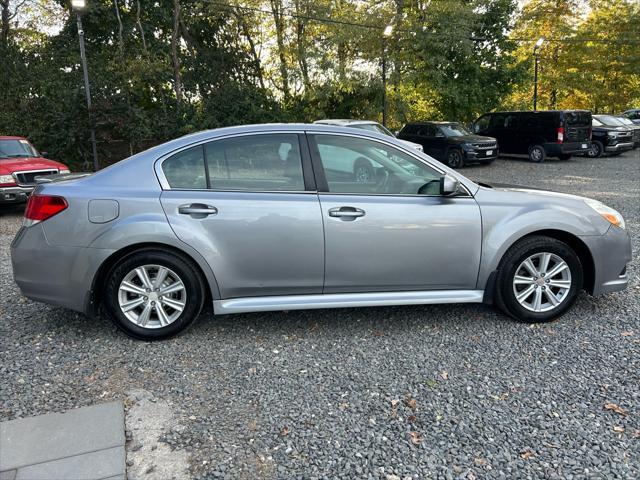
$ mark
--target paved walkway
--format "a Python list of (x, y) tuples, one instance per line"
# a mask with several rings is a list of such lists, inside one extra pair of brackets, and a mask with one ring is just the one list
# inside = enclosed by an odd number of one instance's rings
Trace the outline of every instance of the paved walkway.
[(125, 455), (124, 410), (121, 402), (112, 402), (104, 404), (72, 410), (63, 414), (51, 414), (14, 420), (0, 423), (0, 480), (51, 480), (55, 479), (76, 480), (125, 480)]

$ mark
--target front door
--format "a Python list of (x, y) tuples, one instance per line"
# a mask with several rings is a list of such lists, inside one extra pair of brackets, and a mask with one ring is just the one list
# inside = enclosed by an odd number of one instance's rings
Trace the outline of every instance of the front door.
[[(162, 191), (161, 202), (172, 228), (180, 239), (198, 251), (211, 265), (223, 299), (239, 297), (290, 294), (313, 294), (322, 292), (324, 268), (324, 251), (323, 228), (317, 195), (308, 184), (312, 176), (305, 136), (292, 133), (270, 133), (239, 136), (216, 140), (184, 150), (163, 161), (162, 169), (170, 188)], [(309, 174), (303, 175), (303, 159)], [(305, 145), (301, 149), (300, 136)]]
[[(343, 135), (325, 134), (309, 135), (325, 231), (325, 293), (458, 289), (475, 289), (480, 260), (481, 236), (481, 223), (479, 207), (472, 196), (465, 192), (455, 197), (443, 197), (439, 195), (440, 172), (418, 159), (382, 142)], [(325, 167), (341, 161), (348, 162), (354, 155), (370, 159), (372, 164), (379, 165), (371, 182), (359, 182), (354, 176), (348, 178)]]

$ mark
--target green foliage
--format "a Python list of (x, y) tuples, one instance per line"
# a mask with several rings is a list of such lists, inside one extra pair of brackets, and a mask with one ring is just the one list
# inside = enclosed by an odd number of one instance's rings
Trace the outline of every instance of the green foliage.
[[(501, 107), (530, 109), (532, 86), (532, 44), (541, 35), (549, 39), (541, 51), (540, 107), (586, 107), (599, 111), (618, 111), (640, 101), (638, 45), (615, 41), (640, 37), (640, 5), (632, 0), (592, 0), (590, 13), (581, 15), (582, 0), (530, 0), (519, 13), (516, 0), (471, 0), (358, 2), (351, 0), (246, 0), (236, 4), (200, 0), (89, 0), (83, 18), (96, 133), (101, 164), (106, 164), (154, 144), (197, 130), (240, 124), (268, 122), (307, 122), (322, 118), (365, 118), (381, 121), (383, 100), (382, 59), (386, 58), (388, 123), (394, 129), (411, 120), (440, 119), (470, 121), (480, 114)], [(22, 134), (56, 158), (78, 165), (90, 159), (89, 124), (79, 55), (76, 17), (66, 0), (5, 0), (11, 9), (20, 9), (18, 26), (6, 24), (7, 39), (0, 38), (0, 134)], [(382, 33), (385, 25), (393, 25), (393, 33), (385, 38)]]

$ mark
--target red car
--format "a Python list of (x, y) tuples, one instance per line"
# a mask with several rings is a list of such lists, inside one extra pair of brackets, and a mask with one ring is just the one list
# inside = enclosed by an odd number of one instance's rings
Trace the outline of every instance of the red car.
[(35, 177), (71, 172), (67, 166), (59, 162), (44, 158), (25, 138), (16, 136), (0, 136), (0, 205), (25, 201), (35, 186)]

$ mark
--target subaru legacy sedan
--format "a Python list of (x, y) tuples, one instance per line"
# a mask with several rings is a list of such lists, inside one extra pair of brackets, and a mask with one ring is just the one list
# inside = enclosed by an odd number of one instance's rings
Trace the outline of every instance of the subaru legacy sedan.
[[(626, 266), (631, 259), (631, 243), (621, 214), (596, 200), (544, 191), (477, 184), (415, 149), (385, 135), (335, 126), (282, 124), (225, 128), (184, 136), (136, 155), (89, 176), (40, 184), (29, 200), (24, 221), (11, 246), (14, 279), (26, 297), (93, 315), (103, 312), (128, 334), (141, 339), (162, 339), (176, 334), (195, 321), (205, 303), (212, 302), (214, 315), (281, 310), (446, 303), (493, 303), (517, 321), (546, 322), (566, 313), (582, 288), (594, 296), (624, 289), (628, 282)], [(360, 156), (375, 166), (374, 176), (366, 179), (339, 165)]]

